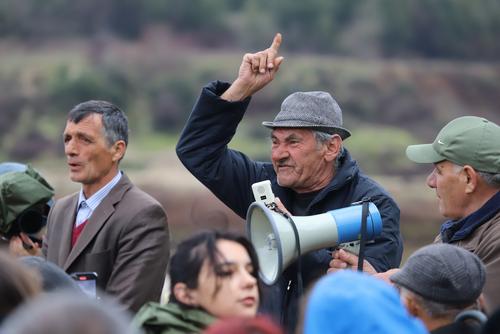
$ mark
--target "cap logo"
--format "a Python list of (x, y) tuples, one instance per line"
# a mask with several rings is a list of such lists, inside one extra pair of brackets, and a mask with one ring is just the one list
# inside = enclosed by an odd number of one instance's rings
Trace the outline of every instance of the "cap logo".
[(437, 144), (444, 145), (446, 144), (440, 140), (436, 141), (439, 143)]

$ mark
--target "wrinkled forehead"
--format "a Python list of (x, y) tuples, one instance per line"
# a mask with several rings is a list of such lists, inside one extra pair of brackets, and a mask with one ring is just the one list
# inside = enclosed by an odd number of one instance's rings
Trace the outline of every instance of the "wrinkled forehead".
[(70, 132), (71, 131), (84, 132), (93, 131), (91, 132), (97, 131), (104, 132), (104, 129), (102, 121), (102, 115), (94, 113), (92, 113), (81, 119), (76, 122), (68, 119), (66, 122), (64, 133)]

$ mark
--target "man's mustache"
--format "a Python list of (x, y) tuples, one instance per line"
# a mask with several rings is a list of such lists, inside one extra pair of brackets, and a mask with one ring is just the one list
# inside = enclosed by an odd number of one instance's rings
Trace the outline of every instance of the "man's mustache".
[(276, 164), (276, 167), (293, 167), (293, 166), (288, 159), (281, 159), (283, 160), (279, 160)]

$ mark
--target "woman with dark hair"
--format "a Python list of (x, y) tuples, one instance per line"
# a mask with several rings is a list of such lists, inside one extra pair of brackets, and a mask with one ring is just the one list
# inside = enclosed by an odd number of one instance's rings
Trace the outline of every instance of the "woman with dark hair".
[(185, 240), (178, 245), (176, 252), (171, 259), (169, 267), (170, 283), (170, 298), (166, 306), (151, 302), (143, 306), (136, 316), (135, 323), (142, 327), (146, 333), (198, 333), (219, 318), (240, 317), (255, 317), (260, 299), (260, 291), (258, 275), (259, 270), (257, 256), (252, 245), (245, 237), (226, 232), (208, 231), (193, 236)]

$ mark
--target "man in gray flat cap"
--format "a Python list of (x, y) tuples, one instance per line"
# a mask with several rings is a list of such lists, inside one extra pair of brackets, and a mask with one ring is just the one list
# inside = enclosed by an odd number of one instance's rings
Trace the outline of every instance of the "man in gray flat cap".
[[(366, 259), (378, 272), (399, 266), (402, 253), (402, 242), (399, 229), (399, 209), (388, 193), (360, 171), (356, 162), (343, 146), (343, 141), (350, 136), (350, 132), (342, 127), (342, 111), (331, 95), (325, 92), (295, 92), (283, 101), (280, 111), (272, 122), (263, 122), (264, 126), (272, 129), (271, 163), (253, 161), (244, 154), (227, 148), (244, 114), (252, 96), (272, 81), (283, 60), (278, 54), (282, 36), (277, 33), (270, 48), (253, 54), (244, 55), (236, 80), (231, 84), (216, 81), (204, 87), (177, 144), (177, 154), (187, 169), (223, 202), (242, 218), (246, 216), (248, 207), (254, 200), (251, 185), (259, 181), (270, 180), (273, 192), (280, 199), (283, 206), (296, 216), (305, 216), (318, 214), (348, 206), (367, 197), (376, 205), (382, 216), (383, 228), (382, 235), (366, 247)], [(294, 329), (297, 313), (298, 286), (296, 280), (297, 271), (294, 263), (281, 276), (276, 284), (265, 288), (261, 309), (265, 313), (272, 314), (290, 333)], [(331, 256), (329, 248), (305, 254), (302, 258), (302, 278), (305, 287), (327, 271)]]
[[(400, 292), (401, 298), (410, 314), (421, 319), (429, 331), (434, 334), (458, 333), (465, 334), (479, 333), (480, 327), (486, 320), (486, 316), (478, 311), (479, 305), (478, 301), (485, 283), (486, 273), (482, 261), (474, 254), (460, 247), (448, 244), (433, 244), (422, 248), (413, 253), (402, 268), (390, 278)], [(468, 321), (472, 317), (477, 321)]]

